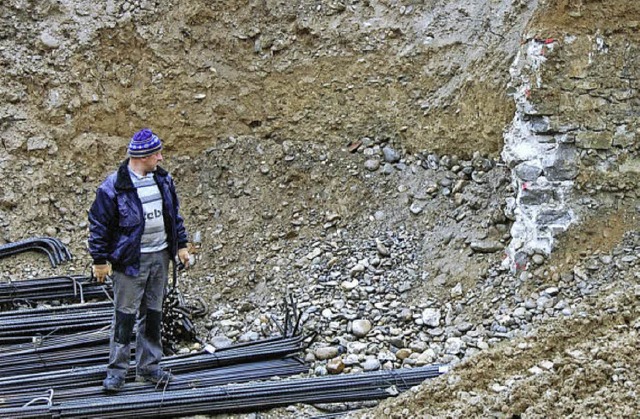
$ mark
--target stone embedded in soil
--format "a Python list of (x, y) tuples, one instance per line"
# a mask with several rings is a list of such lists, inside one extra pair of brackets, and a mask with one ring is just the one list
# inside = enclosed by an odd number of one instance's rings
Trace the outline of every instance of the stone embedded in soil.
[(56, 49), (60, 47), (61, 43), (61, 41), (57, 37), (46, 31), (41, 34), (39, 39), (41, 44), (46, 48), (49, 49)]

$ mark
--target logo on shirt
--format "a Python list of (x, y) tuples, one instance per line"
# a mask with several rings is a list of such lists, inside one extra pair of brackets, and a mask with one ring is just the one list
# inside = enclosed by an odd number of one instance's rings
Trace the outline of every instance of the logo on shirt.
[(145, 219), (148, 221), (158, 218), (161, 218), (163, 214), (162, 210), (155, 209), (151, 212), (145, 213)]

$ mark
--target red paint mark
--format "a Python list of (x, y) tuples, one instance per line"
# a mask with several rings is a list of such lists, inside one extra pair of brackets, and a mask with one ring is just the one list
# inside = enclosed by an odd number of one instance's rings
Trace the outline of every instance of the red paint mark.
[(521, 271), (525, 271), (527, 267), (527, 264), (525, 263), (516, 263), (515, 265), (517, 270)]

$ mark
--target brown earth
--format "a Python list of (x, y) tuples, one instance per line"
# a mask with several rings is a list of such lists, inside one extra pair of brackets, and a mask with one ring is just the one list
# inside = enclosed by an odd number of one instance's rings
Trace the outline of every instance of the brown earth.
[[(411, 232), (416, 242), (424, 242), (410, 264), (430, 279), (416, 282), (406, 304), (430, 300), (445, 301), (454, 284), (478, 290), (476, 304), (464, 313), (474, 323), (493, 318), (494, 299), (501, 297), (500, 290), (481, 292), (489, 271), (501, 263), (502, 254), (478, 255), (469, 250), (469, 242), (487, 235), (483, 220), (495, 218), (509, 193), (506, 168), (498, 167), (487, 184), (470, 186), (463, 192), (469, 217), (460, 223), (453, 219), (457, 206), (448, 198), (433, 199), (419, 218), (406, 211), (414, 194), (439, 180), (422, 174), (372, 175), (362, 168), (367, 156), (348, 147), (362, 140), (399, 150), (410, 165), (421, 152), (471, 159), (474, 154), (499, 159), (505, 128), (513, 118), (515, 106), (509, 94), (509, 69), (523, 40), (603, 35), (638, 40), (640, 5), (622, 0), (602, 1), (390, 1), (208, 2), (138, 2), (130, 18), (116, 18), (126, 5), (120, 0), (109, 17), (102, 6), (82, 1), (62, 3), (10, 0), (1, 4), (0, 147), (0, 243), (38, 235), (60, 236), (72, 249), (77, 261), (59, 269), (84, 271), (90, 263), (84, 244), (87, 236), (86, 213), (98, 183), (123, 157), (129, 136), (140, 127), (150, 126), (165, 140), (166, 165), (175, 177), (190, 233), (201, 232), (197, 265), (182, 279), (192, 292), (205, 295), (212, 306), (250, 301), (259, 305), (306, 279), (287, 277), (285, 267), (317, 242), (333, 240), (331, 234), (340, 229), (368, 244), (384, 230)], [(604, 284), (596, 294), (584, 298), (574, 316), (542, 320), (526, 336), (498, 343), (456, 366), (451, 372), (369, 410), (351, 414), (357, 417), (630, 417), (638, 415), (639, 280), (633, 268), (616, 275), (594, 274)], [(557, 282), (590, 256), (610, 254), (624, 247), (625, 234), (638, 231), (637, 195), (603, 191), (593, 195), (606, 204), (581, 212), (581, 222), (562, 235), (549, 259), (518, 285), (517, 292), (527, 295)], [(31, 254), (0, 263), (0, 280), (56, 273)], [(314, 414), (299, 406), (299, 410), (276, 409), (263, 417), (291, 417)], [(596, 170), (582, 173), (581, 186), (603, 176)], [(52, 32), (60, 45), (52, 47), (42, 40), (41, 33)], [(372, 216), (378, 209), (388, 214), (382, 221)], [(544, 76), (552, 79), (555, 66), (548, 67)], [(322, 227), (329, 220), (338, 220), (330, 230)], [(629, 86), (637, 99), (637, 81)], [(448, 245), (452, 232), (461, 235)], [(482, 205), (470, 205), (475, 195)]]

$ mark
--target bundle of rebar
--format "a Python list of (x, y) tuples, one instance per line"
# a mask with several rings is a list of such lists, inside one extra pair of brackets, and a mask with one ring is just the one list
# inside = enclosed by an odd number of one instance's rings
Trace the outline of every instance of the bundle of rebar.
[[(297, 358), (289, 357), (289, 358), (260, 361), (249, 363), (244, 363), (211, 369), (194, 371), (190, 373), (176, 374), (171, 382), (167, 386), (162, 388), (163, 391), (174, 391), (224, 385), (231, 383), (240, 383), (261, 380), (268, 380), (277, 377), (283, 378), (308, 372), (308, 367)], [(85, 371), (85, 377), (78, 371), (68, 371), (75, 378), (75, 385), (51, 387), (47, 388), (43, 386), (29, 390), (3, 390), (2, 397), (0, 401), (0, 415), (4, 415), (2, 409), (23, 406), (33, 400), (45, 396), (54, 388), (52, 401), (57, 404), (82, 398), (102, 397), (106, 394), (100, 383), (104, 376), (105, 372), (104, 368), (97, 369), (93, 368)], [(129, 377), (126, 384), (117, 396), (149, 393), (158, 390), (154, 384), (150, 383), (134, 381), (132, 377)], [(92, 375), (92, 379), (85, 378)]]
[[(44, 364), (36, 358), (41, 354), (30, 355), (34, 364), (31, 368), (28, 363), (8, 364), (3, 366), (0, 376), (0, 394), (7, 394), (19, 391), (44, 391), (50, 388), (58, 390), (84, 386), (99, 385), (106, 373), (106, 365), (108, 361), (108, 352), (105, 347), (101, 356), (92, 357), (93, 349), (86, 351), (81, 348), (66, 351), (54, 352), (49, 364)], [(189, 354), (167, 357), (162, 360), (160, 365), (175, 374), (183, 374), (199, 371), (210, 370), (231, 365), (284, 358), (299, 352), (309, 345), (306, 337), (301, 335), (289, 338), (276, 338), (259, 340), (245, 344), (234, 345), (211, 353), (205, 350)], [(45, 353), (41, 359), (47, 360)], [(133, 379), (133, 371), (128, 378)]]
[(32, 342), (0, 347), (0, 376), (8, 376), (24, 374), (30, 374), (61, 369), (104, 364), (108, 361), (110, 332), (107, 326), (100, 331), (81, 332), (68, 335), (46, 337)]
[[(45, 392), (34, 397), (21, 408), (12, 408), (0, 409), (0, 415), (25, 418), (38, 417), (86, 417), (119, 418), (123, 416), (134, 416), (138, 418), (175, 417), (202, 414), (212, 415), (222, 413), (255, 411), (299, 403), (327, 403), (381, 399), (394, 396), (427, 379), (436, 377), (447, 371), (445, 366), (436, 365), (423, 367), (309, 378), (287, 379), (279, 380), (172, 390), (168, 388), (163, 391), (135, 392), (118, 396), (78, 397), (73, 400), (55, 401), (55, 394)], [(38, 401), (45, 406), (37, 406)]]
[(89, 299), (98, 300), (111, 299), (112, 293), (112, 282), (99, 283), (86, 276), (76, 275), (65, 275), (59, 276), (20, 280), (0, 283), (0, 306), (6, 306), (10, 307), (18, 305), (34, 306), (36, 302), (49, 301), (55, 300), (60, 301), (78, 302), (83, 303)]
[(17, 310), (6, 312), (0, 312), (0, 345), (15, 344), (37, 342), (48, 336), (70, 334), (82, 331), (94, 331), (109, 325), (113, 315), (113, 309), (112, 302), (106, 303), (80, 304), (50, 308), (42, 308), (27, 310)]
[(59, 239), (51, 237), (37, 237), (23, 240), (16, 242), (0, 245), (0, 258), (7, 257), (16, 254), (29, 251), (34, 251), (41, 252), (46, 254), (52, 266), (55, 267), (61, 263), (72, 259), (71, 253), (67, 247)]

